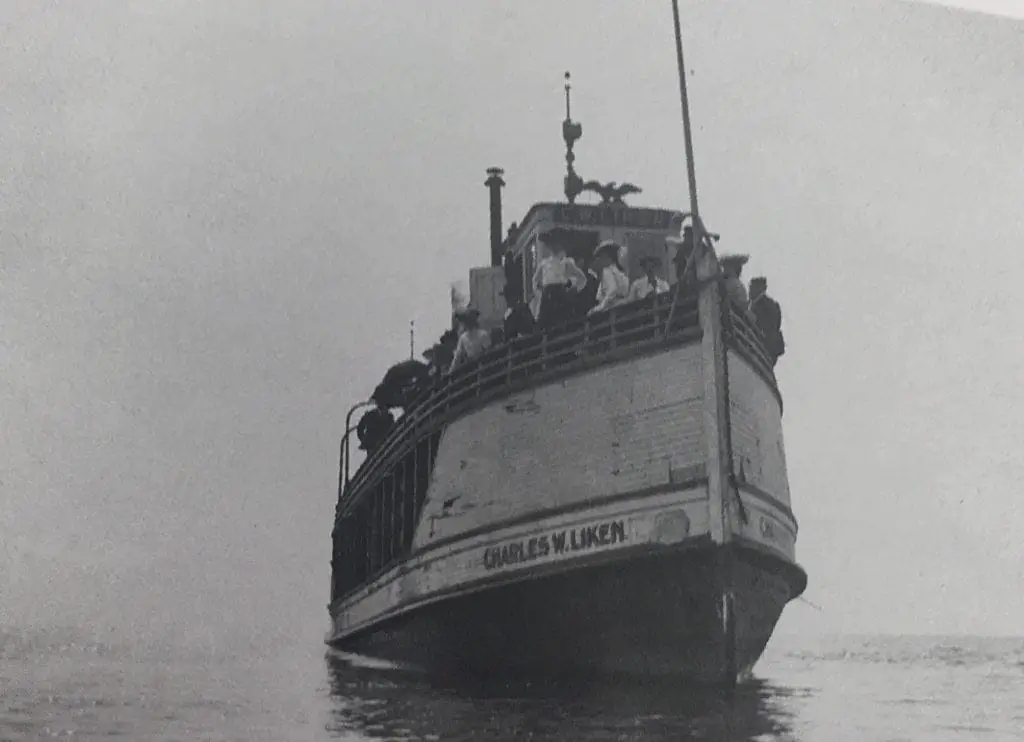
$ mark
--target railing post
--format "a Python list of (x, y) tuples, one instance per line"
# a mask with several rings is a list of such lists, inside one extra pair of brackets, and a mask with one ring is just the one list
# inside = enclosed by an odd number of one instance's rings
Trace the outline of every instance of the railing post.
[(347, 487), (350, 480), (350, 432), (352, 428), (351, 419), (356, 410), (362, 407), (371, 406), (377, 403), (371, 400), (365, 400), (354, 405), (350, 408), (346, 416), (345, 428), (346, 432), (343, 438), (343, 459), (342, 466), (344, 474), (344, 487), (340, 487), (340, 492), (343, 492), (345, 487)]

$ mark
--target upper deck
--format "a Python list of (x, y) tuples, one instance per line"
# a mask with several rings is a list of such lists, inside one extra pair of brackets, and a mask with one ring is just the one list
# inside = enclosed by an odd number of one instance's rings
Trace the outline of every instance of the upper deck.
[(502, 291), (508, 286), (536, 310), (537, 299), (530, 280), (542, 257), (542, 245), (545, 235), (557, 235), (558, 243), (565, 247), (567, 255), (583, 268), (590, 265), (594, 249), (604, 240), (612, 240), (621, 246), (621, 263), (631, 282), (643, 275), (642, 259), (653, 256), (661, 261), (660, 276), (672, 284), (677, 280), (673, 251), (666, 243), (667, 237), (679, 237), (685, 216), (682, 212), (661, 208), (637, 207), (621, 203), (575, 204), (560, 202), (541, 202), (533, 205), (520, 223), (514, 223), (500, 245), (501, 264), (470, 270), (471, 305), (481, 312), (481, 325), (487, 328), (499, 325), (507, 307)]
[[(601, 366), (627, 361), (701, 339), (697, 289), (676, 284), (670, 293), (613, 308), (602, 316), (568, 323), (551, 332), (541, 332), (497, 346), (438, 381), (399, 419), (381, 446), (364, 460), (353, 478), (349, 476), (348, 451), (343, 450), (339, 497), (339, 515), (389, 471), (391, 464), (402, 457), (419, 442), (451, 422), (495, 400)], [(727, 347), (747, 361), (761, 379), (767, 383), (781, 410), (782, 398), (759, 331), (738, 307), (723, 299), (722, 322)]]

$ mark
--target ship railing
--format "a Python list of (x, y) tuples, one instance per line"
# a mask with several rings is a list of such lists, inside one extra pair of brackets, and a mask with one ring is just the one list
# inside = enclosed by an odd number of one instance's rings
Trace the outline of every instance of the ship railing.
[(774, 373), (774, 366), (765, 347), (764, 337), (760, 328), (747, 311), (730, 300), (724, 300), (722, 304), (723, 332), (727, 347), (733, 350), (750, 363), (758, 374), (767, 381), (781, 407), (782, 400)]
[(339, 500), (339, 516), (351, 494), (360, 492), (379, 473), (387, 472), (387, 462), (398, 458), (423, 435), (487, 402), (582, 370), (649, 353), (668, 345), (676, 345), (698, 340), (701, 336), (696, 292), (676, 286), (671, 292), (617, 307), (585, 319), (567, 322), (550, 330), (515, 339), (497, 346), (443, 378), (411, 405), (379, 447), (367, 457), (351, 479), (345, 478)]

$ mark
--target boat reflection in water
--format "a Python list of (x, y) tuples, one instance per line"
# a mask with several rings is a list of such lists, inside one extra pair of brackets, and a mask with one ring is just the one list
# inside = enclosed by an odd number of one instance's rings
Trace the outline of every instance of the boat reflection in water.
[(792, 715), (783, 706), (787, 691), (753, 679), (730, 691), (666, 681), (614, 680), (581, 678), (556, 682), (528, 680), (445, 678), (380, 663), (365, 663), (327, 654), (331, 708), (327, 731), (335, 738), (360, 738), (374, 740), (529, 740), (621, 739), (666, 740), (696, 739), (734, 741), (789, 737), (792, 733)]

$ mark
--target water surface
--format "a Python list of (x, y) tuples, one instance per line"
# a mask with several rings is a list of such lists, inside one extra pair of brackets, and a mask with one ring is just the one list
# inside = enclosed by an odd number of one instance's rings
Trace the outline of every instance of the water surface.
[(314, 643), (262, 647), (252, 638), (223, 645), (182, 647), (89, 639), (74, 630), (4, 630), (0, 638), (0, 741), (45, 739), (218, 740), (657, 740), (798, 740), (812, 742), (924, 740), (1024, 740), (1024, 639), (847, 637), (841, 638), (776, 637), (755, 673), (756, 677), (732, 696), (665, 683), (648, 684), (583, 680), (554, 685), (497, 678), (461, 682), (429, 678), (413, 670), (364, 659), (333, 656)]

